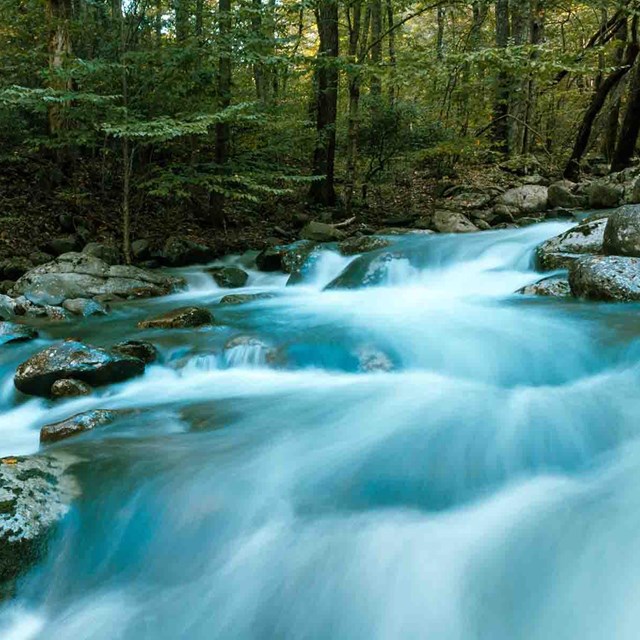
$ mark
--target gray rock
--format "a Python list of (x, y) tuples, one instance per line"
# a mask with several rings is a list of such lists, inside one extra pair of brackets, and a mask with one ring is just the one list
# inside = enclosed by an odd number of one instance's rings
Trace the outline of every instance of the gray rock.
[(338, 249), (342, 255), (347, 256), (356, 255), (361, 253), (365, 253), (385, 248), (391, 245), (390, 241), (380, 237), (374, 236), (360, 236), (362, 237), (351, 238), (342, 242), (338, 245)]
[(206, 270), (211, 274), (218, 286), (225, 288), (240, 288), (244, 286), (248, 279), (248, 274), (242, 269), (235, 267), (216, 267)]
[(606, 179), (594, 181), (587, 190), (588, 196), (589, 207), (594, 209), (605, 208), (611, 208), (619, 206), (622, 202), (624, 194), (624, 187), (611, 181), (608, 177)]
[(52, 443), (92, 430), (97, 427), (103, 426), (109, 424), (115, 420), (118, 414), (116, 411), (104, 410), (92, 410), (71, 417), (59, 422), (48, 424), (42, 427), (40, 431), (40, 443)]
[(578, 225), (561, 234), (542, 243), (536, 250), (536, 257), (539, 267), (544, 270), (552, 270), (569, 267), (572, 262), (582, 255), (587, 254), (601, 254), (603, 250), (603, 241), (607, 219), (603, 218)]
[(151, 245), (148, 239), (140, 239), (132, 242), (131, 245), (131, 252), (133, 259), (137, 262), (148, 260), (151, 256)]
[(44, 252), (45, 252), (54, 256), (59, 256), (66, 253), (77, 251), (81, 248), (81, 241), (76, 235), (67, 235), (65, 236), (60, 236), (52, 239), (43, 246)]
[(154, 363), (158, 358), (158, 351), (154, 345), (147, 341), (135, 340), (125, 340), (116, 344), (111, 347), (111, 351), (140, 359), (146, 364)]
[(318, 246), (316, 242), (309, 240), (302, 240), (280, 248), (281, 260), (281, 269), (286, 273), (292, 274), (300, 272), (303, 268), (305, 264)]
[(457, 193), (452, 197), (448, 198), (444, 206), (449, 209), (467, 211), (481, 209), (488, 206), (492, 200), (492, 195), (484, 191), (463, 191), (462, 193)]
[(635, 301), (640, 300), (640, 258), (615, 256), (585, 256), (574, 262), (569, 272), (569, 283), (574, 296), (587, 299), (605, 301)]
[(441, 233), (462, 233), (475, 232), (479, 230), (477, 226), (472, 223), (467, 217), (460, 213), (446, 210), (436, 210), (433, 215), (432, 220), (432, 225), (434, 230)]
[(568, 279), (560, 276), (552, 276), (540, 280), (532, 284), (521, 288), (516, 293), (524, 295), (529, 295), (555, 297), (566, 297), (571, 296), (571, 291)]
[(165, 295), (179, 288), (183, 283), (182, 279), (165, 276), (132, 266), (118, 265), (111, 266), (98, 258), (82, 253), (68, 253), (60, 256), (54, 261), (37, 267), (28, 272), (17, 281), (14, 289), (15, 293), (24, 295), (29, 301), (39, 305), (60, 305), (65, 299), (86, 298), (110, 294), (125, 298), (151, 297)]
[(75, 299), (67, 299), (62, 303), (62, 307), (71, 314), (83, 317), (87, 317), (95, 315), (107, 315), (107, 309), (99, 302), (93, 299), (77, 298)]
[(194, 264), (200, 264), (209, 262), (216, 258), (216, 252), (213, 248), (203, 244), (195, 242), (183, 237), (173, 236), (167, 239), (163, 249), (163, 260), (170, 266), (178, 267)]
[(144, 373), (144, 364), (141, 360), (82, 343), (75, 340), (68, 340), (53, 345), (37, 353), (19, 366), (15, 374), (14, 383), (17, 389), (26, 394), (50, 397), (52, 384), (61, 379), (72, 378), (80, 380), (94, 386), (99, 386), (122, 381)]
[(233, 294), (224, 296), (220, 301), (219, 304), (224, 305), (237, 305), (260, 300), (275, 298), (274, 294), (263, 292), (265, 293), (245, 294)]
[(3, 344), (28, 341), (34, 339), (38, 336), (38, 332), (33, 328), (27, 325), (4, 321), (0, 321), (0, 345)]
[(142, 329), (153, 328), (162, 328), (166, 329), (179, 328), (195, 328), (214, 324), (214, 318), (209, 310), (203, 307), (192, 307), (184, 307), (169, 311), (156, 317), (139, 322), (137, 326)]
[(121, 251), (116, 247), (111, 245), (95, 242), (91, 242), (84, 247), (82, 251), (84, 253), (100, 259), (110, 265), (115, 265), (121, 263)]
[(268, 247), (259, 253), (256, 257), (256, 265), (259, 270), (265, 272), (273, 272), (282, 270), (282, 253), (280, 249), (276, 247)]
[(561, 180), (550, 185), (548, 189), (548, 207), (552, 209), (557, 208), (573, 209), (584, 205), (582, 198), (574, 194), (573, 191), (576, 187), (576, 184), (567, 180)]
[(626, 205), (611, 214), (608, 219), (604, 233), (603, 249), (605, 254), (636, 257), (640, 256), (640, 205)]
[(57, 380), (51, 385), (51, 397), (56, 398), (77, 397), (91, 394), (92, 390), (91, 386), (79, 380), (70, 378)]
[(304, 227), (300, 233), (300, 238), (317, 242), (337, 242), (346, 238), (346, 234), (342, 231), (329, 224), (323, 223), (324, 222), (311, 221)]
[(81, 493), (75, 479), (65, 472), (76, 459), (67, 455), (59, 454), (55, 456), (7, 457), (0, 459), (0, 581), (4, 595), (10, 595), (12, 588), (11, 582), (29, 568), (43, 556), (55, 525), (68, 513), (72, 500)]
[(510, 189), (501, 195), (496, 200), (496, 204), (502, 204), (514, 210), (523, 215), (545, 211), (548, 207), (548, 188), (541, 185), (525, 185)]
[(29, 254), (29, 259), (33, 266), (38, 266), (54, 260), (54, 256), (50, 254), (40, 251), (35, 251)]
[(59, 307), (47, 305), (39, 306), (32, 303), (23, 296), (13, 298), (6, 295), (0, 295), (0, 313), (9, 316), (35, 318), (45, 318), (49, 320), (57, 322), (67, 320), (67, 315), (65, 310)]

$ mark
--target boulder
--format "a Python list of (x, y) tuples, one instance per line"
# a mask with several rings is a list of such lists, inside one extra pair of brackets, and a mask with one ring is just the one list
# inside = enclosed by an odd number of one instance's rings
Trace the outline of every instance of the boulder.
[(282, 254), (280, 249), (276, 247), (268, 247), (259, 253), (256, 257), (256, 265), (259, 270), (265, 272), (273, 272), (282, 270)]
[(29, 259), (22, 257), (15, 257), (2, 260), (0, 262), (0, 280), (10, 280), (14, 281), (21, 277), (25, 273), (33, 267), (32, 263)]
[(548, 188), (541, 185), (524, 185), (510, 189), (501, 195), (496, 199), (496, 203), (504, 205), (514, 210), (523, 215), (545, 211), (548, 207)]
[(572, 192), (578, 186), (571, 181), (565, 180), (561, 180), (551, 184), (548, 189), (548, 207), (552, 209), (560, 208), (567, 209), (577, 208), (584, 205), (583, 199)]
[(446, 210), (436, 210), (433, 215), (432, 220), (432, 225), (434, 230), (441, 233), (465, 233), (478, 231), (478, 227), (471, 222), (467, 217), (460, 213)]
[(133, 259), (137, 262), (144, 261), (148, 260), (151, 256), (151, 243), (146, 239), (141, 239), (131, 242), (131, 254)]
[(99, 302), (93, 299), (78, 298), (74, 299), (68, 299), (63, 302), (62, 306), (65, 310), (74, 315), (83, 317), (87, 317), (95, 315), (103, 315), (107, 314), (107, 309)]
[(292, 274), (300, 272), (309, 258), (314, 252), (318, 246), (316, 242), (309, 240), (302, 240), (291, 244), (281, 247), (281, 269), (286, 273)]
[(53, 238), (43, 246), (43, 251), (54, 256), (59, 256), (71, 252), (78, 251), (81, 247), (81, 240), (75, 235), (66, 235)]
[(6, 295), (0, 295), (0, 315), (3, 314), (7, 316), (37, 318), (45, 318), (56, 322), (63, 321), (67, 319), (66, 311), (60, 307), (47, 305), (39, 306), (34, 304), (22, 296), (14, 298)]
[(95, 242), (91, 242), (84, 247), (82, 251), (84, 253), (100, 259), (110, 265), (121, 264), (121, 251), (116, 247), (111, 245)]
[(183, 237), (173, 236), (166, 240), (163, 250), (163, 260), (167, 265), (175, 267), (206, 263), (210, 262), (216, 258), (216, 252), (213, 248), (203, 244), (195, 242)]
[(337, 242), (346, 238), (346, 234), (344, 232), (332, 225), (316, 221), (311, 221), (304, 227), (300, 233), (300, 239), (309, 240), (317, 242)]
[(594, 209), (605, 208), (613, 208), (619, 206), (622, 202), (624, 195), (624, 187), (620, 184), (615, 183), (609, 178), (594, 181), (589, 187), (587, 191), (589, 207)]
[(9, 343), (22, 342), (28, 341), (34, 339), (38, 336), (38, 332), (33, 328), (27, 325), (4, 321), (0, 321), (0, 345)]
[(42, 427), (40, 431), (40, 443), (52, 443), (92, 430), (97, 427), (106, 425), (114, 421), (118, 414), (114, 411), (104, 410), (91, 410), (71, 417), (59, 422), (48, 424)]
[(235, 305), (242, 304), (259, 300), (270, 299), (274, 297), (274, 294), (263, 292), (265, 293), (245, 294), (233, 294), (224, 296), (218, 303), (222, 305)]
[(540, 280), (534, 283), (521, 288), (516, 293), (524, 295), (544, 296), (553, 297), (566, 297), (571, 296), (571, 289), (567, 278), (559, 276), (552, 276)]
[(339, 243), (338, 249), (342, 255), (347, 256), (355, 255), (369, 252), (385, 248), (391, 245), (390, 241), (380, 237), (374, 236), (359, 236), (361, 237), (351, 238)]
[(616, 256), (584, 256), (572, 264), (569, 273), (569, 282), (573, 295), (580, 298), (603, 301), (640, 301), (640, 258)]
[(154, 362), (158, 359), (158, 351), (156, 347), (149, 342), (140, 340), (125, 340), (116, 344), (111, 347), (111, 351), (127, 356), (135, 357), (141, 360), (146, 364), (150, 364)]
[(6, 457), (0, 459), (0, 579), (3, 595), (11, 595), (13, 587), (12, 581), (29, 568), (43, 556), (56, 525), (70, 509), (70, 503), (81, 493), (74, 478), (66, 473), (67, 468), (76, 460), (72, 456), (58, 455), (56, 456)]
[(17, 281), (14, 289), (14, 293), (24, 295), (29, 301), (39, 305), (60, 305), (64, 300), (78, 298), (91, 298), (95, 296), (114, 295), (124, 298), (150, 297), (164, 295), (172, 292), (184, 284), (181, 279), (167, 276), (131, 266), (119, 265), (111, 266), (98, 258), (82, 253), (68, 253), (60, 256), (54, 261), (37, 267), (28, 272)]
[(640, 257), (640, 205), (626, 205), (611, 214), (608, 219), (604, 233), (603, 250), (605, 254), (636, 257)]
[(74, 340), (67, 340), (48, 347), (34, 355), (18, 367), (13, 381), (17, 389), (26, 394), (50, 397), (52, 384), (58, 380), (70, 378), (80, 380), (94, 386), (100, 386), (125, 380), (143, 373), (145, 365), (141, 360), (87, 344)]
[(603, 250), (603, 240), (607, 219), (603, 218), (580, 224), (559, 235), (544, 242), (536, 250), (537, 265), (543, 270), (551, 270), (567, 268), (580, 256), (586, 254), (601, 254)]
[(33, 266), (38, 266), (44, 264), (53, 260), (55, 258), (50, 254), (37, 250), (29, 254), (29, 259)]
[(139, 322), (137, 326), (141, 329), (154, 328), (162, 328), (166, 329), (181, 328), (195, 328), (215, 324), (214, 318), (208, 308), (191, 306), (189, 307), (184, 307), (169, 311), (156, 317)]
[(86, 383), (76, 379), (69, 378), (57, 380), (52, 384), (50, 395), (54, 398), (76, 397), (92, 394), (92, 387)]
[(447, 199), (446, 207), (453, 210), (459, 210), (466, 211), (482, 209), (488, 206), (493, 199), (491, 194), (484, 191), (465, 191), (458, 193)]
[(242, 288), (246, 283), (249, 276), (244, 270), (237, 267), (215, 267), (207, 270), (213, 277), (218, 286), (225, 288)]

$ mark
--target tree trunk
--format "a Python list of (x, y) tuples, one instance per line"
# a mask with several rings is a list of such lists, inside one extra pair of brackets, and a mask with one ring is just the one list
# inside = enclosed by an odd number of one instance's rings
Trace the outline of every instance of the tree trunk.
[[(533, 0), (533, 4), (531, 14), (530, 37), (530, 42), (534, 47), (530, 55), (532, 62), (540, 56), (534, 46), (540, 45), (544, 40), (545, 14), (544, 9), (543, 0)], [(537, 98), (537, 89), (535, 77), (535, 70), (532, 68), (529, 73), (526, 91), (526, 109), (524, 115), (524, 123), (529, 124), (533, 121), (536, 110)], [(524, 127), (522, 145), (522, 152), (526, 154), (530, 152), (531, 145), (531, 132), (528, 127)]]
[(638, 55), (638, 48), (634, 37), (628, 46), (624, 65), (616, 69), (604, 79), (600, 86), (594, 94), (591, 102), (583, 117), (582, 123), (578, 132), (572, 153), (564, 171), (564, 177), (573, 181), (577, 181), (580, 169), (580, 162), (587, 148), (594, 121), (604, 104), (609, 94), (628, 72), (633, 65)]
[(390, 75), (388, 88), (389, 104), (393, 108), (395, 104), (397, 96), (397, 87), (396, 72), (397, 62), (395, 38), (394, 19), (393, 4), (393, 0), (386, 0), (387, 25), (388, 33), (388, 50), (390, 70)]
[[(70, 24), (72, 9), (71, 0), (47, 0), (47, 15), (50, 27), (49, 44), (49, 87), (57, 91), (69, 91), (73, 88), (71, 79), (64, 77), (64, 68), (72, 53), (72, 44), (70, 32)], [(48, 112), (49, 132), (54, 134), (67, 127), (64, 115), (65, 104), (56, 103), (50, 106)]]
[[(230, 40), (231, 34), (231, 0), (218, 0), (219, 34), (218, 87), (218, 105), (221, 110), (228, 108), (231, 103), (231, 44)], [(221, 171), (228, 162), (230, 153), (230, 126), (228, 122), (221, 122), (216, 125), (216, 163)]]
[(445, 17), (445, 8), (442, 6), (438, 6), (436, 10), (437, 33), (436, 38), (436, 57), (438, 60), (442, 60), (444, 56), (444, 39)]
[[(621, 95), (616, 95), (612, 101), (611, 107), (608, 115), (602, 149), (606, 159), (611, 162), (613, 157), (618, 136), (620, 114), (621, 110)], [(625, 43), (627, 36), (626, 22), (621, 25), (616, 36), (618, 43), (614, 53), (614, 66), (620, 66), (623, 60)]]
[[(496, 149), (507, 155), (509, 149), (509, 125), (508, 121), (509, 109), (509, 74), (502, 68), (498, 73), (496, 80), (496, 91), (493, 118), (493, 139)], [(509, 0), (496, 0), (495, 5), (496, 39), (496, 47), (503, 50), (507, 47), (510, 34), (509, 21)]]
[[(526, 113), (526, 106), (528, 95), (528, 79), (520, 77), (520, 74), (512, 73), (510, 78), (509, 101), (509, 111), (510, 116), (508, 120), (509, 128), (509, 153), (516, 155), (523, 153), (525, 131), (527, 130)], [(529, 41), (529, 33), (531, 9), (529, 0), (513, 0), (510, 4), (511, 22), (511, 36), (513, 43), (516, 47), (521, 47)]]
[(188, 0), (173, 0), (173, 5), (175, 20), (175, 35), (178, 42), (183, 42), (189, 37), (189, 13)]
[(374, 99), (374, 109), (379, 108), (379, 101), (381, 94), (381, 82), (379, 70), (382, 60), (382, 0), (371, 0), (370, 4), (371, 10), (371, 46), (370, 51), (372, 64), (374, 68), (370, 83), (371, 94)]
[(615, 172), (630, 166), (635, 150), (637, 140), (640, 129), (640, 63), (636, 62), (629, 84), (628, 99), (625, 113), (611, 165), (611, 170)]
[(338, 69), (336, 64), (339, 51), (338, 22), (338, 0), (318, 0), (315, 10), (319, 39), (319, 47), (316, 62), (317, 94), (316, 127), (317, 137), (313, 160), (313, 175), (323, 177), (312, 182), (309, 192), (311, 202), (324, 206), (334, 206), (336, 201), (334, 178), (336, 139), (336, 125), (338, 86)]

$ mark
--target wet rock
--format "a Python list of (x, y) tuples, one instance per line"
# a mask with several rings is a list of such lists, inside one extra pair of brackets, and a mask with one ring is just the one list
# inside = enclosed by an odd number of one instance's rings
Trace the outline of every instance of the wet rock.
[(91, 299), (78, 298), (76, 299), (68, 299), (63, 302), (62, 306), (65, 310), (74, 315), (84, 317), (88, 317), (96, 315), (107, 315), (107, 309), (98, 301)]
[(149, 297), (165, 295), (174, 291), (184, 284), (182, 280), (131, 266), (119, 265), (111, 266), (98, 258), (82, 253), (68, 253), (61, 256), (54, 261), (37, 267), (28, 272), (17, 281), (14, 289), (17, 294), (22, 294), (30, 301), (39, 305), (60, 305), (65, 299), (90, 298), (107, 294), (115, 295), (125, 298)]
[(522, 186), (510, 189), (501, 195), (496, 200), (496, 204), (501, 204), (515, 210), (523, 215), (534, 213), (542, 212), (548, 208), (548, 188), (541, 185), (524, 185)]
[(574, 296), (587, 299), (605, 301), (635, 301), (640, 300), (640, 258), (615, 256), (585, 256), (573, 263), (569, 272), (569, 283)]
[(351, 238), (340, 243), (338, 246), (340, 253), (345, 256), (349, 256), (373, 251), (385, 248), (391, 245), (390, 241), (380, 237), (374, 236), (362, 236), (355, 238)]
[(4, 321), (0, 321), (0, 345), (3, 344), (28, 341), (34, 339), (38, 336), (38, 332), (33, 328), (27, 325)]
[(116, 247), (111, 245), (95, 242), (91, 242), (84, 247), (82, 251), (84, 253), (100, 259), (110, 265), (115, 265), (121, 263), (121, 251)]
[(0, 262), (0, 280), (10, 280), (14, 281), (21, 277), (21, 276), (34, 266), (29, 259), (22, 257), (15, 257), (2, 260)]
[(571, 291), (568, 279), (560, 276), (552, 276), (540, 280), (537, 282), (519, 289), (516, 293), (524, 295), (546, 296), (553, 297), (566, 297), (571, 296)]
[(154, 362), (158, 359), (158, 351), (156, 347), (149, 342), (140, 340), (125, 340), (116, 344), (111, 347), (111, 351), (142, 360), (146, 364), (150, 364)]
[(53, 345), (35, 354), (17, 368), (14, 383), (17, 389), (26, 394), (50, 397), (52, 384), (58, 380), (69, 378), (77, 379), (96, 387), (122, 381), (144, 373), (144, 364), (141, 360), (72, 340), (68, 340)]
[(51, 321), (58, 322), (67, 320), (67, 314), (65, 310), (57, 306), (45, 305), (35, 305), (23, 296), (19, 296), (15, 298), (4, 295), (0, 295), (0, 312), (10, 316), (33, 318), (45, 318)]
[(237, 305), (260, 300), (275, 298), (274, 294), (263, 292), (265, 293), (245, 294), (233, 294), (224, 296), (218, 303), (222, 305)]
[(277, 350), (258, 337), (249, 335), (238, 335), (228, 340), (225, 344), (225, 357), (228, 361), (238, 365), (276, 364), (279, 360), (279, 354)]
[(218, 286), (225, 288), (240, 288), (244, 286), (248, 279), (248, 274), (242, 269), (235, 267), (215, 267), (207, 270), (213, 277)]
[(309, 240), (317, 242), (337, 242), (346, 238), (346, 234), (332, 225), (321, 222), (311, 221), (304, 227), (300, 233), (300, 239)]
[(584, 199), (573, 193), (577, 186), (575, 183), (567, 180), (561, 180), (551, 184), (548, 189), (548, 207), (552, 209), (558, 208), (571, 209), (580, 207), (585, 204)]
[(40, 433), (40, 443), (52, 443), (92, 430), (97, 427), (104, 426), (113, 422), (117, 416), (117, 412), (108, 410), (94, 410), (78, 414), (59, 422), (46, 425), (41, 428)]
[(626, 205), (611, 214), (608, 219), (604, 233), (603, 248), (604, 254), (636, 257), (640, 257), (640, 205)]
[(200, 264), (209, 262), (216, 258), (216, 252), (213, 248), (203, 244), (197, 243), (186, 238), (177, 236), (173, 236), (167, 239), (163, 249), (163, 260), (167, 265), (176, 267), (194, 264)]
[(590, 186), (587, 191), (589, 207), (594, 209), (603, 208), (611, 208), (619, 206), (622, 202), (624, 195), (624, 187), (620, 184), (610, 181), (610, 179), (596, 180)]
[(4, 595), (10, 595), (12, 588), (11, 582), (29, 568), (43, 556), (55, 526), (69, 510), (72, 500), (80, 494), (75, 478), (64, 472), (76, 460), (70, 456), (57, 456), (7, 457), (0, 459), (0, 581)]
[(66, 253), (77, 251), (81, 248), (81, 240), (75, 235), (67, 235), (53, 238), (43, 246), (43, 251), (54, 256), (59, 256)]
[(314, 252), (318, 246), (316, 242), (308, 240), (302, 240), (280, 248), (281, 258), (281, 269), (286, 273), (292, 274), (300, 272), (309, 258)]
[(51, 397), (56, 398), (75, 397), (89, 395), (93, 392), (91, 386), (79, 380), (70, 378), (66, 379), (56, 380), (51, 387)]
[[(392, 236), (413, 234), (414, 235), (429, 235), (435, 232), (431, 229), (414, 228), (410, 229), (404, 228), (384, 227), (377, 230), (378, 235), (388, 235)], [(431, 224), (431, 220), (429, 218), (429, 225)]]
[(282, 254), (281, 250), (275, 247), (268, 247), (259, 253), (256, 257), (256, 265), (259, 270), (265, 272), (273, 272), (282, 270)]
[(433, 229), (441, 233), (465, 233), (478, 231), (478, 229), (464, 214), (446, 210), (436, 210), (433, 215), (432, 220)]
[(167, 329), (174, 328), (195, 328), (214, 324), (214, 318), (208, 308), (191, 306), (189, 307), (184, 307), (169, 311), (156, 317), (139, 322), (137, 326), (142, 329), (153, 328), (163, 328)]
[(579, 256), (586, 254), (601, 254), (603, 250), (603, 241), (607, 219), (603, 218), (578, 225), (561, 234), (542, 243), (536, 250), (536, 257), (539, 267), (544, 270), (551, 270), (569, 267)]

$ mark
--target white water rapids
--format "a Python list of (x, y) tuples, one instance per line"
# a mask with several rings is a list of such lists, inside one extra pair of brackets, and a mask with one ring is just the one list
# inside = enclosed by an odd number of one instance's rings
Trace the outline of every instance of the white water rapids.
[[(106, 318), (54, 329), (35, 343), (3, 348), (0, 352), (0, 455), (36, 452), (40, 426), (91, 408), (133, 409), (113, 424), (56, 445), (81, 459), (73, 470), (83, 491), (52, 541), (46, 558), (20, 582), (16, 598), (0, 608), (0, 639), (9, 640), (409, 639), (488, 640), (637, 639), (640, 626), (640, 433), (640, 307), (520, 296), (513, 291), (542, 277), (532, 268), (535, 245), (569, 227), (566, 223), (546, 223), (524, 229), (457, 236), (402, 236), (389, 250), (347, 259), (327, 249), (315, 260), (298, 285), (286, 287), (286, 276), (253, 272), (243, 293), (272, 292), (274, 297), (236, 306), (216, 304), (224, 294), (200, 268), (186, 270), (190, 290), (164, 299), (122, 305)], [(58, 403), (17, 397), (11, 382), (17, 364), (63, 334), (104, 346), (133, 336), (153, 341), (163, 356), (143, 377), (96, 391), (92, 396)], [(209, 306), (220, 324), (213, 328), (173, 331), (135, 330), (138, 319), (185, 303)], [(324, 288), (339, 275), (344, 288)], [(369, 372), (364, 361), (385, 364)]]

